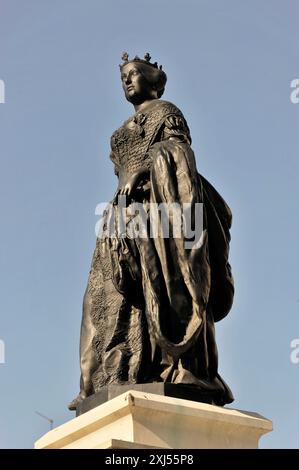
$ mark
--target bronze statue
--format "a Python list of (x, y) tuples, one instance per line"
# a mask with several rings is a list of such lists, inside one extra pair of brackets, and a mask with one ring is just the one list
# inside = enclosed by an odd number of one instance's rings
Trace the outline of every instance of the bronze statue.
[[(122, 58), (124, 62), (120, 67), (122, 84), (126, 98), (135, 107), (135, 114), (113, 133), (111, 140), (111, 157), (118, 180), (118, 187), (109, 212), (118, 213), (120, 196), (126, 197), (126, 225), (130, 224), (130, 207), (137, 202), (148, 212), (150, 205), (163, 203), (182, 206), (187, 203), (192, 211), (198, 203), (203, 209), (203, 228), (200, 239), (190, 250), (185, 247), (183, 238), (172, 237), (175, 227), (170, 219), (170, 237), (156, 236), (132, 237), (122, 234), (118, 226), (114, 236), (98, 236), (84, 300), (80, 347), (81, 382), (79, 395), (68, 406), (75, 410), (85, 398), (112, 384), (140, 384), (160, 382), (189, 386), (198, 391), (198, 400), (223, 405), (233, 401), (232, 393), (218, 373), (214, 323), (225, 317), (231, 309), (234, 293), (233, 280), (228, 260), (231, 220), (231, 210), (209, 182), (197, 172), (188, 125), (181, 111), (172, 103), (161, 100), (167, 80), (165, 72), (146, 54), (143, 59), (136, 57), (130, 61), (126, 52)], [(110, 223), (106, 214), (104, 229)], [(163, 224), (158, 216), (155, 223)]]

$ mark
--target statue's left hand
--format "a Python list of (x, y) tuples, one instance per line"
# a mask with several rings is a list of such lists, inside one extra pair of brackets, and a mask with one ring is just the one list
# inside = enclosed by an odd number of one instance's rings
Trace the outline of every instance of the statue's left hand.
[(118, 197), (118, 196), (123, 195), (128, 196), (132, 196), (139, 183), (146, 178), (148, 171), (149, 170), (144, 170), (133, 173), (125, 183), (119, 186), (114, 197), (114, 201), (116, 201)]
[(130, 176), (130, 177), (126, 183), (120, 188), (119, 193), (121, 195), (131, 196), (137, 186), (140, 179), (140, 173), (137, 172)]

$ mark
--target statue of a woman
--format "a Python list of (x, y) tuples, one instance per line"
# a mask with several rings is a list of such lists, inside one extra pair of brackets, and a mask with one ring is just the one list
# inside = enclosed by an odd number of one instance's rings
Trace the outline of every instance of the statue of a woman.
[[(111, 156), (119, 183), (113, 202), (106, 214), (103, 233), (97, 240), (84, 300), (80, 347), (81, 382), (79, 395), (70, 403), (69, 408), (74, 410), (82, 400), (110, 384), (128, 384), (158, 382), (189, 385), (198, 389), (198, 396), (211, 403), (222, 405), (234, 401), (231, 391), (218, 373), (214, 323), (227, 315), (232, 305), (234, 289), (228, 256), (231, 220), (231, 210), (212, 186), (197, 172), (188, 125), (181, 111), (174, 105), (161, 99), (166, 82), (166, 75), (156, 63), (151, 63), (149, 53), (142, 59), (136, 57), (131, 61), (125, 52), (120, 70), (122, 84), (126, 98), (135, 107), (135, 114), (113, 133), (111, 140)], [(203, 209), (201, 235), (190, 248), (186, 246), (186, 236), (175, 236), (175, 216), (169, 218), (169, 236), (162, 236), (163, 217), (154, 217), (155, 237), (147, 224), (144, 236), (132, 236), (132, 231), (128, 230), (133, 222), (130, 210), (138, 202), (148, 215), (153, 206), (164, 203), (164, 207), (189, 208), (190, 219), (194, 224), (196, 207)], [(121, 215), (120, 200), (125, 199), (125, 232), (121, 231), (119, 221), (112, 235), (106, 230), (111, 221), (111, 214)]]

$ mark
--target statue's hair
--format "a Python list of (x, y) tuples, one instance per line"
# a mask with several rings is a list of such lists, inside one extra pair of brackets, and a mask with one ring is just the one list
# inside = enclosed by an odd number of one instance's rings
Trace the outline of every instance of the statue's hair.
[(157, 69), (146, 64), (140, 63), (136, 63), (137, 68), (138, 68), (144, 77), (152, 87), (153, 89), (157, 91), (158, 99), (162, 96), (164, 92), (167, 79), (166, 73), (163, 70)]

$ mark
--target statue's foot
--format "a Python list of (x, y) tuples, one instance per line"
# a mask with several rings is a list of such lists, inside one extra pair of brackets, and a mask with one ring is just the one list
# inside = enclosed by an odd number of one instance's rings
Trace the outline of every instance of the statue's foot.
[(74, 411), (76, 410), (78, 405), (87, 397), (81, 393), (79, 395), (68, 404), (68, 409), (72, 411)]

